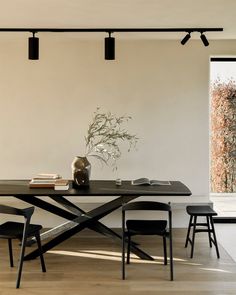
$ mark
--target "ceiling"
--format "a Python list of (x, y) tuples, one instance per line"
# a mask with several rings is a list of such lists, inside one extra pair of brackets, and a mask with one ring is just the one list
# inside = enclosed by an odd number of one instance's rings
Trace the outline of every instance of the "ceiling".
[[(236, 0), (42, 0), (38, 1), (26, 0), (7, 0), (1, 1), (0, 20), (0, 28), (16, 27), (69, 28), (107, 28), (111, 27), (116, 28), (163, 28), (192, 27), (224, 27), (224, 32), (211, 32), (207, 33), (207, 39), (236, 39)], [(184, 33), (114, 33), (121, 38), (152, 39), (174, 39), (181, 38)], [(75, 38), (95, 38), (105, 34), (103, 33), (66, 33), (67, 36)], [(198, 38), (200, 34), (194, 33), (192, 37)], [(8, 35), (13, 33), (5, 33), (1, 32), (0, 34)]]

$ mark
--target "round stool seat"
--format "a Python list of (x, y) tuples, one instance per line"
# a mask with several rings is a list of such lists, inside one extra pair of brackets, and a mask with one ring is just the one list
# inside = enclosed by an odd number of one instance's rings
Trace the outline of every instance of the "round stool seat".
[(195, 205), (191, 206), (187, 206), (186, 209), (186, 210), (189, 215), (198, 216), (216, 216), (217, 214), (210, 206), (206, 205)]

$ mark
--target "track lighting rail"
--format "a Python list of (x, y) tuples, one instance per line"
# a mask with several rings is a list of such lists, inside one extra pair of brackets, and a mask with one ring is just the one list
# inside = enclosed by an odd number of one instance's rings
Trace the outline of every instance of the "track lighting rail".
[(223, 31), (223, 28), (0, 28), (0, 32), (36, 32), (34, 33), (43, 32), (113, 32), (111, 33), (118, 32), (201, 32), (199, 33), (206, 32), (216, 32)]
[(157, 32), (184, 32), (188, 34), (181, 40), (181, 44), (185, 45), (191, 37), (191, 33), (196, 32), (200, 33), (200, 37), (205, 47), (209, 45), (207, 38), (203, 33), (210, 32), (218, 32), (223, 31), (223, 28), (195, 28), (197, 27), (191, 28), (37, 28), (0, 28), (0, 32), (29, 32), (33, 36), (28, 38), (28, 58), (31, 60), (39, 60), (39, 38), (35, 36), (36, 33), (43, 32), (56, 32), (54, 33), (61, 32), (104, 32), (109, 35), (104, 39), (105, 51), (105, 60), (115, 60), (115, 38), (110, 35), (116, 32)]

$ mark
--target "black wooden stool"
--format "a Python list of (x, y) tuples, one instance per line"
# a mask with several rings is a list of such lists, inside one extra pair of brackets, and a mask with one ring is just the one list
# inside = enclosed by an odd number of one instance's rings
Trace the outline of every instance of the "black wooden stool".
[[(208, 232), (209, 242), (210, 247), (212, 247), (212, 242), (216, 248), (217, 258), (220, 258), (217, 241), (214, 227), (213, 216), (216, 216), (217, 214), (210, 206), (206, 205), (195, 205), (193, 206), (187, 206), (186, 209), (187, 213), (190, 215), (190, 219), (187, 234), (185, 245), (185, 249), (187, 246), (189, 241), (191, 245), (191, 258), (193, 258), (194, 246), (195, 237), (195, 233), (200, 232)], [(206, 217), (206, 223), (197, 223), (197, 218), (198, 216), (202, 216)], [(190, 239), (190, 233), (191, 227), (193, 227), (192, 234), (192, 239)], [(208, 227), (206, 228), (197, 228), (197, 226), (204, 227)]]

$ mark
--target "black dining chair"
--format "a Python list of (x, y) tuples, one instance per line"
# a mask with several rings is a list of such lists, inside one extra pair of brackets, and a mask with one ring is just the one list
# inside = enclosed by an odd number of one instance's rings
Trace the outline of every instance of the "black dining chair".
[(8, 240), (8, 244), (10, 261), (10, 266), (12, 267), (14, 266), (13, 257), (12, 243), (12, 239), (17, 239), (21, 241), (21, 247), (19, 260), (18, 267), (18, 271), (16, 283), (16, 288), (20, 288), (21, 275), (23, 266), (24, 256), (26, 246), (27, 238), (34, 237), (36, 238), (37, 243), (40, 254), (41, 266), (43, 272), (47, 272), (46, 271), (41, 244), (40, 235), (40, 231), (43, 226), (35, 224), (30, 224), (31, 217), (34, 211), (34, 207), (24, 208), (26, 209), (20, 209), (4, 205), (0, 205), (0, 213), (5, 214), (16, 215), (24, 217), (24, 223), (12, 221), (8, 221), (0, 225), (0, 238)]
[[(131, 237), (138, 235), (155, 235), (163, 237), (164, 263), (167, 266), (167, 255), (166, 238), (170, 239), (169, 240), (169, 245), (170, 267), (170, 279), (172, 282), (174, 278), (173, 271), (173, 260), (172, 237), (172, 213), (170, 203), (167, 204), (158, 202), (150, 201), (136, 201), (123, 205), (122, 210), (122, 279), (125, 280), (125, 255), (126, 249), (125, 245), (127, 244), (127, 264), (131, 263), (130, 262), (130, 253)], [(147, 219), (143, 220), (137, 219), (126, 219), (126, 211), (164, 211), (168, 212), (168, 220), (157, 219), (153, 220)]]

